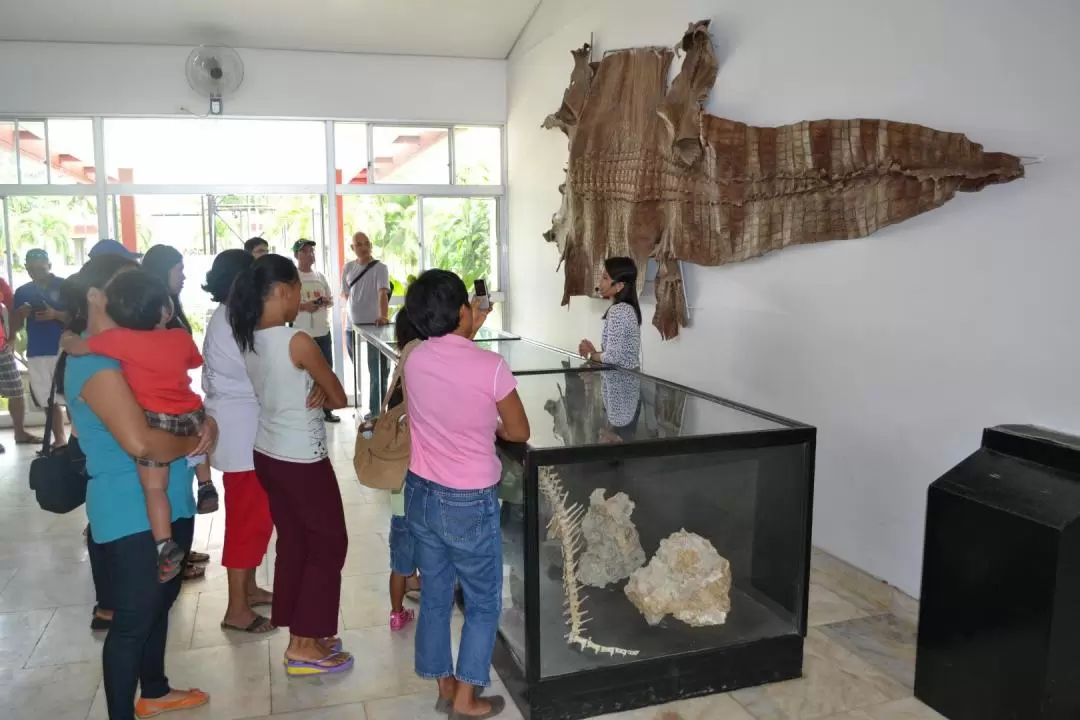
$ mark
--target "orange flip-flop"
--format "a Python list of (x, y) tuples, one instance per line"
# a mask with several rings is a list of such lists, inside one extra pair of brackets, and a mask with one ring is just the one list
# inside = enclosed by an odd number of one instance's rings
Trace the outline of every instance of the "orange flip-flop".
[(158, 716), (169, 712), (196, 708), (207, 704), (210, 699), (209, 693), (193, 688), (192, 689), (182, 690), (173, 689), (171, 694), (159, 699), (152, 699), (140, 698), (137, 702), (135, 708), (135, 715), (142, 720)]

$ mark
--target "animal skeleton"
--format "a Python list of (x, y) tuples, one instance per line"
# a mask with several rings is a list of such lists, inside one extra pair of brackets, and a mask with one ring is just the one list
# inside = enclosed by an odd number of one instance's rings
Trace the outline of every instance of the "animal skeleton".
[(587, 597), (581, 593), (581, 585), (578, 579), (576, 556), (582, 548), (580, 525), (586, 509), (581, 504), (567, 505), (568, 492), (563, 488), (556, 471), (549, 467), (541, 467), (539, 473), (539, 488), (554, 511), (547, 527), (549, 539), (559, 539), (563, 561), (563, 582), (565, 594), (565, 615), (570, 628), (565, 638), (570, 645), (577, 645), (583, 651), (588, 650), (598, 654), (606, 654), (610, 656), (635, 656), (639, 654), (639, 650), (632, 650), (598, 644), (584, 634), (583, 629), (590, 619), (582, 607)]

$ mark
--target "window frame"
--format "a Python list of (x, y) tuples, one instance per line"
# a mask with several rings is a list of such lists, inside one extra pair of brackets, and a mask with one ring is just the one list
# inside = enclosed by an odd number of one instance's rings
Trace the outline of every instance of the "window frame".
[[(21, 196), (93, 196), (96, 200), (98, 225), (106, 234), (119, 211), (115, 199), (124, 196), (158, 195), (255, 194), (280, 195), (321, 195), (327, 200), (326, 227), (327, 248), (325, 268), (330, 277), (339, 277), (342, 270), (340, 259), (347, 251), (346, 238), (339, 236), (338, 197), (352, 195), (412, 195), (418, 198), (418, 206), (421, 271), (427, 268), (427, 253), (424, 239), (423, 198), (485, 197), (495, 199), (497, 256), (491, 260), (498, 270), (500, 291), (492, 293), (492, 300), (504, 305), (503, 322), (508, 325), (510, 314), (509, 229), (507, 200), (508, 148), (505, 123), (474, 123), (464, 119), (454, 123), (376, 120), (356, 118), (288, 118), (236, 116), (230, 119), (259, 120), (302, 120), (322, 123), (326, 135), (324, 164), (326, 168), (325, 183), (271, 184), (178, 184), (108, 183), (104, 126), (106, 118), (159, 119), (172, 116), (105, 115), (50, 113), (47, 117), (0, 114), (0, 122), (14, 123), (16, 180), (22, 180), (21, 155), (18, 144), (19, 122), (45, 122), (46, 154), (49, 149), (49, 119), (90, 119), (92, 129), (95, 176), (93, 184), (52, 184), (52, 164), (46, 156), (46, 184), (0, 183), (0, 230), (7, 257), (7, 280), (11, 282), (12, 262), (7, 198)], [(373, 134), (375, 127), (446, 129), (449, 155), (448, 184), (379, 183), (374, 174)], [(468, 185), (457, 182), (456, 128), (494, 128), (499, 130), (500, 160), (498, 184)], [(337, 181), (335, 131), (338, 123), (365, 124), (369, 184), (345, 184)], [(341, 327), (343, 307), (341, 303), (334, 303), (334, 327)], [(340, 332), (333, 334), (336, 356), (343, 357)], [(336, 372), (344, 380), (343, 363), (336, 363)], [(400, 305), (404, 299), (399, 294), (391, 300), (394, 305)]]

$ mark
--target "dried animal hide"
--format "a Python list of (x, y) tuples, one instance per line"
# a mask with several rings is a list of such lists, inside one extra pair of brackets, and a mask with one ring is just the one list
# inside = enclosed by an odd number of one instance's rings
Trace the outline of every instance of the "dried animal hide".
[(545, 238), (558, 244), (564, 272), (564, 306), (574, 295), (593, 295), (606, 256), (629, 255), (643, 268), (650, 257), (658, 259), (657, 306), (653, 322), (665, 340), (675, 336), (687, 320), (677, 259), (711, 267), (746, 260), (787, 246), (868, 236), (881, 228), (941, 206), (959, 192), (976, 192), (989, 184), (1007, 182), (1024, 176), (1019, 157), (987, 152), (961, 134), (938, 131), (918, 125), (873, 119), (807, 121), (774, 128), (755, 127), (703, 113), (702, 104), (715, 80), (718, 68), (706, 21), (691, 25), (680, 46), (686, 54), (681, 71), (665, 94), (665, 81), (674, 52), (638, 49), (609, 54), (597, 65), (588, 63), (588, 45), (576, 52), (573, 79), (562, 106), (544, 125), (562, 129), (571, 141), (563, 204)]

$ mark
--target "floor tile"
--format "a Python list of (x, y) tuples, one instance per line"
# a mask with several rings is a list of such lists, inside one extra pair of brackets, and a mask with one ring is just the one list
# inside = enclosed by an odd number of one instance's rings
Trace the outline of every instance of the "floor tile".
[(93, 610), (93, 604), (57, 608), (26, 665), (28, 668), (62, 665), (70, 663), (89, 662), (100, 663), (105, 633), (92, 633), (89, 626)]
[(598, 717), (603, 720), (754, 720), (753, 716), (728, 695), (715, 695), (706, 697), (679, 701), (667, 704), (601, 716)]
[(908, 689), (912, 689), (914, 685), (916, 647), (916, 627), (890, 614), (873, 616), (825, 626), (820, 629), (829, 639), (852, 652)]
[(35, 720), (39, 718), (51, 720), (86, 720), (101, 680), (100, 663), (88, 662), (45, 668), (0, 671), (0, 718)]
[[(367, 711), (367, 720), (436, 720), (447, 716), (435, 712), (434, 705), (437, 694), (434, 683), (430, 680), (425, 682), (425, 687), (419, 691), (393, 698), (366, 702), (365, 706)], [(507, 701), (507, 708), (498, 716), (499, 720), (522, 720), (523, 716), (510, 699), (504, 686), (499, 681), (494, 681), (485, 694), (503, 696)], [(743, 720), (735, 715), (731, 720)], [(729, 720), (723, 717), (718, 717), (714, 720)]]
[(827, 720), (946, 720), (946, 718), (912, 697), (897, 701), (840, 715), (834, 716)]
[(12, 613), (0, 614), (0, 669), (17, 669), (23, 667), (32, 654), (54, 613), (53, 609), (43, 609)]
[[(347, 629), (358, 629), (370, 627), (384, 627), (388, 625), (391, 606), (388, 588), (389, 572), (385, 573), (344, 577), (342, 581), (341, 604), (341, 611), (344, 624)], [(406, 602), (412, 609), (416, 608), (415, 604), (407, 600)]]
[(888, 612), (892, 602), (893, 588), (881, 581), (820, 549), (815, 548), (812, 552), (811, 563), (811, 581), (821, 585), (857, 606), (873, 612)]
[(10, 612), (54, 607), (93, 604), (95, 596), (88, 562), (51, 566), (37, 566), (24, 562), (0, 594), (0, 612)]
[[(191, 648), (199, 648), (230, 645), (242, 645), (266, 640), (269, 635), (247, 633), (222, 629), (220, 625), (228, 604), (228, 591), (200, 592), (195, 598), (197, 602), (197, 610), (194, 617), (194, 625), (190, 643)], [(270, 607), (260, 607), (255, 611), (268, 617), (270, 613)], [(281, 630), (275, 630), (270, 633), (285, 632)]]
[(290, 677), (286, 675), (282, 660), (289, 637), (283, 633), (270, 638), (271, 694), (272, 707), (275, 714), (320, 708), (398, 696), (403, 693), (399, 658), (405, 647), (396, 647), (387, 628), (351, 630), (340, 633), (345, 649), (357, 654), (354, 668), (338, 674), (309, 677)]
[(837, 594), (821, 585), (811, 583), (810, 588), (809, 611), (809, 623), (812, 627), (865, 617), (869, 612), (842, 598)]
[(803, 678), (739, 691), (733, 694), (734, 698), (758, 720), (814, 720), (852, 710), (881, 704), (903, 698), (909, 694), (903, 687), (852, 653), (835, 644), (815, 629), (810, 632), (806, 644)]
[[(172, 687), (196, 687), (209, 693), (211, 697), (209, 705), (181, 713), (184, 720), (232, 720), (270, 714), (270, 665), (267, 644), (263, 642), (235, 647), (230, 646), (198, 649), (168, 654), (166, 667)], [(87, 720), (108, 720), (102, 692), (98, 692)]]
[(342, 572), (343, 576), (371, 575), (382, 573), (389, 573), (390, 565), (389, 547), (385, 540), (373, 531), (349, 536), (349, 546), (345, 564)]
[(369, 720), (363, 703), (352, 703), (352, 704), (281, 714), (253, 718), (250, 720)]

